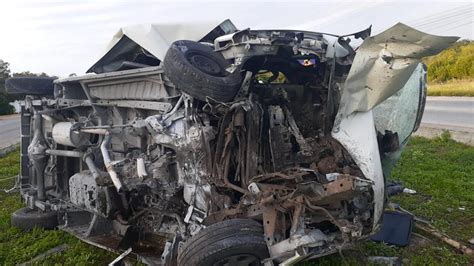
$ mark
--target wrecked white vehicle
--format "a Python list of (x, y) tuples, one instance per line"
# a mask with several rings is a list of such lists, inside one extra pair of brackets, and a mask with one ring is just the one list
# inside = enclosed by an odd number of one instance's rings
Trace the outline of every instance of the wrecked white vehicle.
[[(27, 230), (35, 226), (49, 228), (58, 227), (93, 245), (120, 252), (127, 250), (148, 264), (185, 265), (230, 265), (289, 264), (330, 254), (366, 237), (378, 228), (385, 201), (384, 180), (412, 132), (416, 130), (421, 120), (426, 96), (425, 71), (420, 58), (438, 53), (456, 41), (457, 37), (442, 37), (425, 34), (400, 23), (371, 38), (370, 29), (344, 36), (293, 30), (237, 30), (229, 20), (215, 27), (155, 25), (124, 28), (114, 38), (107, 53), (88, 71), (96, 73), (54, 80), (14, 78), (6, 82), (8, 92), (27, 94), (22, 106), (21, 127), (21, 174), (19, 181), (22, 197), (28, 207), (19, 210), (12, 215), (12, 224)], [(356, 51), (349, 43), (351, 39), (364, 39)]]

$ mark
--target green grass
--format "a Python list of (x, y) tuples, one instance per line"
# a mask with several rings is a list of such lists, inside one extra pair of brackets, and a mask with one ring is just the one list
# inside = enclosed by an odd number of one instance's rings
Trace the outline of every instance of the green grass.
[(393, 178), (403, 181), (404, 185), (421, 193), (411, 196), (397, 196), (392, 199), (411, 211), (416, 215), (432, 221), (435, 227), (450, 234), (454, 237), (465, 242), (474, 237), (474, 148), (454, 141), (449, 138), (446, 132), (440, 137), (434, 140), (429, 140), (425, 138), (414, 138), (408, 150), (404, 153), (401, 161), (393, 173)]
[[(26, 262), (38, 255), (50, 249), (62, 244), (68, 244), (68, 249), (64, 252), (53, 255), (44, 260), (36, 263), (42, 265), (89, 265), (106, 264), (114, 259), (116, 255), (91, 246), (82, 242), (70, 235), (58, 230), (49, 230), (35, 229), (30, 232), (23, 232), (16, 228), (10, 226), (10, 214), (19, 208), (23, 207), (18, 193), (7, 194), (0, 189), (0, 265), (14, 265), (19, 263)], [(19, 151), (15, 151), (0, 159), (0, 180), (19, 174)], [(0, 181), (0, 188), (10, 188), (14, 184), (13, 180)]]
[[(439, 138), (431, 140), (420, 137), (412, 138), (393, 173), (391, 179), (403, 181), (404, 185), (417, 191), (417, 195), (401, 195), (391, 198), (392, 202), (400, 203), (402, 207), (409, 210), (418, 216), (430, 220), (432, 224), (453, 238), (465, 243), (474, 236), (474, 167), (474, 148), (451, 140), (448, 135), (444, 134)], [(37, 229), (27, 233), (21, 231), (10, 226), (10, 213), (22, 206), (18, 195), (0, 192), (0, 265), (11, 265), (27, 261), (39, 254), (63, 243), (67, 243), (70, 247), (67, 251), (48, 258), (39, 264), (94, 265), (107, 263), (114, 259), (114, 255), (85, 244), (71, 236), (60, 231), (46, 231)], [(399, 256), (403, 258), (405, 265), (474, 265), (474, 259), (457, 253), (452, 248), (432, 239), (403, 248), (393, 247), (383, 244), (368, 242), (361, 242), (353, 248), (343, 252), (344, 260), (337, 254), (309, 262), (303, 263), (307, 265), (367, 265), (366, 256)], [(0, 159), (0, 179), (18, 174), (19, 155), (17, 151), (5, 157)], [(0, 181), (0, 187), (9, 187), (14, 184), (10, 181)]]
[(428, 85), (428, 96), (467, 96), (474, 97), (474, 80), (451, 80), (445, 83), (436, 83)]

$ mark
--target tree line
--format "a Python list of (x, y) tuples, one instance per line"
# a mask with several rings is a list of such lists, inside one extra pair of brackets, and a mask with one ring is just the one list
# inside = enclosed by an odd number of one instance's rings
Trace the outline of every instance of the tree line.
[(9, 67), (9, 63), (4, 61), (0, 59), (0, 115), (11, 114), (14, 112), (14, 107), (8, 103), (18, 100), (23, 99), (23, 96), (7, 95), (5, 87), (5, 80), (11, 77), (48, 77), (47, 73), (33, 73), (29, 71), (19, 72), (15, 73), (11, 73), (11, 71)]

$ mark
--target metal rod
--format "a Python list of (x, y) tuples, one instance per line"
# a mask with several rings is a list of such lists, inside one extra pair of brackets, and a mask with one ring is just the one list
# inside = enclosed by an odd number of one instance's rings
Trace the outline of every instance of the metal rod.
[(107, 146), (109, 145), (111, 138), (111, 136), (109, 132), (108, 134), (106, 134), (100, 148), (103, 158), (104, 163), (111, 179), (118, 192), (121, 192), (123, 188), (123, 185), (113, 167), (113, 166), (108, 150)]
[(100, 177), (100, 174), (97, 168), (92, 159), (92, 157), (91, 155), (87, 155), (85, 158), (85, 161), (88, 167), (92, 174), (92, 176), (96, 179)]
[(176, 104), (171, 111), (165, 114), (162, 119), (163, 121), (167, 119), (173, 115), (178, 110), (184, 99), (184, 97), (182, 94), (181, 96)]
[(57, 156), (67, 157), (82, 158), (84, 154), (85, 153), (77, 151), (61, 150), (53, 150), (50, 149), (46, 150), (46, 153), (50, 155)]
[(137, 158), (137, 173), (140, 178), (146, 177), (148, 175), (146, 171), (146, 168), (145, 163), (143, 158)]
[(107, 129), (103, 128), (83, 128), (79, 130), (80, 132), (94, 134), (102, 135), (106, 135), (108, 131)]
[(133, 126), (130, 124), (121, 124), (119, 125), (105, 125), (91, 126), (81, 127), (80, 131), (81, 130), (86, 129), (105, 129), (120, 128)]

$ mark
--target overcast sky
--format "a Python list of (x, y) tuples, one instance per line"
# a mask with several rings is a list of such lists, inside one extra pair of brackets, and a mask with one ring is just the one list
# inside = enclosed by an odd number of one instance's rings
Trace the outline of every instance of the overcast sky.
[(458, 36), (469, 39), (474, 39), (473, 33), (474, 1), (375, 1), (316, 1), (300, 2), (288, 0), (271, 2), (222, 0), (218, 1), (143, 1), (65, 0), (61, 1), (25, 0), (7, 0), (1, 2), (0, 21), (2, 28), (0, 38), (0, 58), (10, 63), (12, 71), (19, 72), (28, 70), (32, 72), (45, 72), (51, 75), (66, 76), (71, 73), (83, 74), (103, 53), (107, 44), (120, 27), (133, 24), (160, 22), (201, 21), (231, 19), (238, 28), (289, 28), (343, 34), (359, 31), (373, 24), (373, 33), (379, 32), (398, 22), (402, 22), (421, 30), (432, 34)]

